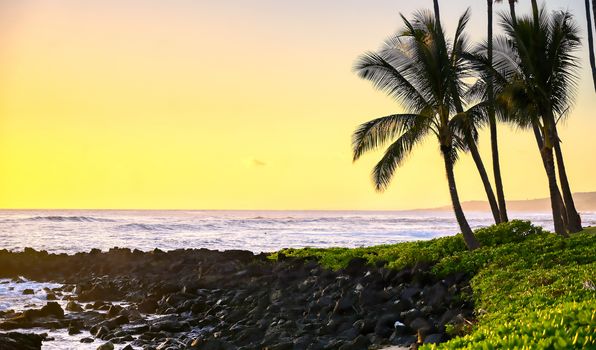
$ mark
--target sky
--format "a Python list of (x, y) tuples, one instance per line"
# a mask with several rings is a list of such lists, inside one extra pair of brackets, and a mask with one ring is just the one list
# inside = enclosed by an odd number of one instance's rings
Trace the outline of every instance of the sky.
[[(350, 136), (358, 124), (380, 116), (403, 112), (400, 105), (354, 74), (352, 67), (359, 54), (379, 48), (382, 41), (401, 27), (399, 12), (409, 17), (415, 10), (432, 7), (431, 0), (411, 1), (312, 0), (294, 1), (254, 0), (249, 2), (237, 0), (0, 0), (0, 208), (183, 209), (235, 209), (392, 210), (441, 206), (449, 203), (448, 189), (436, 140), (431, 138), (414, 150), (385, 193), (374, 192), (369, 173), (382, 153), (370, 153), (354, 164), (351, 159)], [(585, 46), (582, 50), (579, 92), (572, 113), (560, 131), (573, 192), (596, 191), (596, 145), (594, 141), (596, 103)], [(547, 181), (532, 134), (501, 124), (499, 134), (505, 192), (508, 199), (538, 198), (548, 195)], [(444, 26), (451, 35), (459, 15), (469, 6), (473, 14), (468, 30), (473, 40), (482, 40), (486, 31), (486, 1), (441, 1)], [(484, 199), (482, 184), (469, 155), (456, 164), (456, 177), (462, 200)], [(585, 38), (585, 16), (583, 0), (551, 1), (548, 9), (568, 9), (574, 13)], [(481, 134), (481, 150), (486, 166), (491, 166), (488, 133)], [(527, 13), (530, 1), (521, 1), (517, 13)], [(508, 10), (506, 4), (497, 4), (497, 12)]]

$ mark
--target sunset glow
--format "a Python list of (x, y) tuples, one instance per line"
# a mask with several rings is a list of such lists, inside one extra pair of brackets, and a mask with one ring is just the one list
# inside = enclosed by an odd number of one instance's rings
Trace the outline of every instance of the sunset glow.
[[(378, 116), (401, 112), (401, 107), (352, 73), (353, 62), (363, 52), (376, 49), (386, 37), (400, 27), (399, 11), (407, 15), (422, 7), (430, 8), (433, 2), (376, 1), (374, 6), (366, 1), (221, 1), (58, 0), (54, 1), (0, 1), (0, 208), (300, 209), (403, 209), (447, 205), (449, 200), (443, 166), (435, 142), (428, 142), (399, 169), (387, 193), (376, 194), (368, 176), (379, 155), (368, 155), (354, 165), (351, 160), (350, 135), (358, 124)], [(594, 191), (596, 108), (585, 47), (581, 51), (583, 62), (575, 109), (560, 130), (573, 192)], [(532, 134), (500, 126), (500, 143), (505, 192), (509, 200), (548, 196), (547, 181)], [(485, 34), (484, 2), (444, 1), (443, 19), (448, 31), (453, 29), (458, 15), (470, 5), (474, 15), (468, 31), (478, 41)], [(483, 199), (481, 183), (469, 155), (455, 166), (462, 200)], [(576, 0), (567, 3), (585, 32), (583, 1)], [(488, 134), (481, 135), (481, 151), (489, 164)], [(519, 13), (527, 13), (529, 2), (519, 5)], [(508, 6), (500, 4), (495, 9), (505, 11)]]

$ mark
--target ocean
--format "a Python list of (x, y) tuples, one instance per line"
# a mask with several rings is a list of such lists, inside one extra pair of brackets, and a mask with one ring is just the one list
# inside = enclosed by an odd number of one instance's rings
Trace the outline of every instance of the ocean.
[[(427, 239), (449, 235), (459, 232), (457, 224), (451, 212), (406, 211), (157, 211), (48, 210), (0, 210), (0, 249), (20, 251), (25, 247), (56, 253), (87, 252), (94, 248), (105, 250), (114, 247), (125, 247), (147, 251), (155, 249), (170, 250), (181, 248), (244, 249), (256, 252), (271, 252), (287, 247), (358, 247)], [(17, 311), (42, 307), (47, 301), (47, 291), (62, 285), (54, 283), (31, 281), (22, 277), (17, 279), (0, 279), (0, 312)], [(102, 342), (98, 341), (88, 344), (81, 343), (80, 339), (90, 334), (86, 332), (70, 336), (66, 329), (53, 329), (32, 328), (15, 330), (22, 332), (47, 333), (53, 340), (43, 342), (43, 350), (93, 350)], [(529, 219), (536, 224), (552, 230), (552, 223), (548, 213), (510, 213), (513, 218)], [(476, 228), (493, 224), (489, 213), (469, 212), (467, 216), (472, 227)], [(583, 213), (584, 225), (596, 225), (596, 213)], [(24, 294), (25, 289), (34, 290), (35, 294)], [(64, 309), (67, 298), (58, 301)]]
[[(155, 249), (170, 250), (182, 248), (235, 249), (245, 249), (256, 253), (277, 251), (282, 248), (321, 247), (359, 247), (427, 239), (456, 234), (459, 230), (452, 212), (406, 211), (150, 211), (76, 210), (1, 210), (0, 215), (0, 249), (19, 251), (26, 247), (57, 253), (87, 252), (94, 248), (105, 250), (114, 247), (124, 247), (146, 251)], [(510, 213), (510, 217), (529, 220), (548, 229), (553, 229), (549, 213), (536, 213), (518, 212)], [(475, 228), (491, 225), (493, 221), (490, 213), (478, 212), (468, 212), (467, 216), (471, 226)], [(584, 225), (596, 225), (596, 213), (581, 213)]]

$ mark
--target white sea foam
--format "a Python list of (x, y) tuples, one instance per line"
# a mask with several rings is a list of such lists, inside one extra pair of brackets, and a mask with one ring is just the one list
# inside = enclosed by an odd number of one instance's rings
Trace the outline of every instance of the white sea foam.
[[(245, 249), (255, 252), (274, 251), (284, 247), (320, 247), (341, 246), (345, 247), (366, 246), (432, 238), (455, 234), (459, 227), (450, 212), (346, 212), (272, 211), (0, 211), (0, 249), (21, 250), (26, 247), (58, 253), (75, 253), (98, 248), (104, 250), (117, 246), (147, 251), (156, 248), (167, 250), (182, 248)], [(54, 283), (41, 283), (22, 279), (18, 281), (0, 278), (0, 311), (12, 310), (21, 311), (27, 308), (41, 308), (47, 301), (47, 291), (61, 286)], [(89, 344), (79, 343), (80, 338), (90, 335), (86, 332), (70, 337), (65, 330), (48, 331), (50, 336), (56, 340), (43, 343), (43, 350), (64, 349), (96, 349), (100, 341)], [(511, 217), (531, 220), (536, 224), (552, 229), (549, 213), (510, 213)], [(472, 228), (476, 228), (492, 224), (490, 213), (467, 213)], [(582, 217), (585, 225), (596, 225), (595, 213), (584, 213)], [(21, 332), (48, 333), (46, 329), (28, 329)], [(24, 289), (32, 289), (35, 294), (23, 294)], [(58, 300), (64, 309), (66, 300)]]
[[(7, 312), (6, 318), (11, 316), (10, 311), (21, 312), (27, 309), (39, 309), (48, 303), (47, 295), (52, 289), (62, 287), (62, 285), (57, 283), (50, 283), (31, 281), (21, 277), (16, 279), (0, 279), (0, 312)], [(39, 334), (46, 333), (52, 340), (43, 342), (42, 349), (47, 350), (78, 350), (95, 349), (104, 341), (96, 340), (92, 343), (81, 343), (80, 340), (85, 337), (91, 337), (90, 333), (86, 331), (73, 335), (69, 335), (67, 329), (58, 329), (31, 328), (27, 329), (15, 329), (10, 331), (25, 333), (35, 333)], [(58, 302), (64, 310), (71, 294), (62, 292), (61, 298), (51, 301)], [(32, 290), (34, 294), (23, 294), (26, 289)], [(126, 304), (116, 302), (115, 304), (125, 305)], [(66, 315), (70, 312), (65, 311)]]
[[(181, 248), (246, 249), (255, 252), (267, 252), (286, 247), (325, 247), (338, 246), (347, 247), (366, 246), (440, 237), (458, 232), (458, 225), (450, 212), (425, 212), (305, 211), (12, 211), (0, 211), (0, 249), (21, 250), (26, 247), (53, 252), (75, 253), (96, 248), (106, 250), (112, 247), (125, 247), (147, 251), (155, 248), (170, 250)], [(510, 213), (510, 217), (528, 219), (551, 230), (552, 224), (549, 213)], [(473, 228), (490, 225), (493, 221), (490, 214), (469, 212), (467, 216)], [(596, 225), (596, 214), (583, 212), (582, 217), (586, 225)]]

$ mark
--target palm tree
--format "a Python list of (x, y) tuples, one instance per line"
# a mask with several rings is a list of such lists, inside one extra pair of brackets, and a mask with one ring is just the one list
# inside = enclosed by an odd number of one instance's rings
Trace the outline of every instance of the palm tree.
[(592, 17), (594, 20), (594, 27), (595, 27), (594, 29), (596, 30), (596, 1), (592, 1), (592, 5), (593, 17)]
[[(501, 222), (501, 217), (497, 201), (495, 196), (480, 154), (476, 144), (477, 142), (477, 138), (473, 136), (473, 131), (468, 128), (468, 132), (464, 132), (461, 136), (463, 137), (463, 141), (467, 143), (467, 149), (470, 153), (475, 164), (484, 187), (488, 202), (496, 224)], [(448, 85), (456, 112), (462, 114), (464, 111), (461, 96), (462, 94), (461, 89), (456, 83), (456, 78), (453, 71), (451, 73), (453, 77)], [(435, 22), (439, 31), (442, 31), (440, 16), (440, 9), (438, 0), (434, 0), (434, 12)], [(447, 56), (447, 51), (443, 49), (442, 53), (445, 60), (453, 59), (460, 60), (462, 55), (456, 54), (451, 57)], [(452, 53), (458, 53), (463, 50), (457, 50)], [(437, 40), (445, 40), (443, 36)], [(445, 66), (447, 69), (451, 66)], [(442, 45), (446, 45), (443, 41)]]
[[(463, 140), (468, 144), (467, 149), (470, 153), (475, 164), (484, 187), (487, 198), (495, 223), (501, 223), (501, 217), (498, 204), (480, 154), (477, 145), (477, 139), (474, 134), (473, 126), (468, 125), (468, 132), (462, 133)], [(464, 112), (461, 97), (461, 92), (455, 81), (454, 77), (449, 85), (456, 112), (461, 114)], [(442, 31), (440, 16), (440, 8), (438, 0), (433, 0), (435, 21), (439, 30)], [(451, 59), (462, 59), (461, 55), (454, 55)], [(438, 39), (444, 41), (444, 37)], [(450, 58), (446, 56), (443, 58), (447, 59)], [(443, 55), (447, 55), (445, 51)]]
[(564, 183), (562, 186), (565, 206), (561, 208), (559, 191), (557, 183), (553, 152), (557, 154), (560, 179), (567, 180), (557, 130), (557, 123), (560, 118), (564, 117), (573, 99), (577, 78), (578, 57), (573, 54), (579, 46), (578, 30), (570, 13), (561, 11), (547, 15), (544, 10), (538, 11), (534, 8), (532, 18), (526, 17), (517, 20), (515, 24), (511, 18), (503, 16), (502, 21), (506, 36), (495, 40), (495, 60), (494, 71), (499, 72), (506, 82), (501, 90), (509, 92), (500, 96), (509, 99), (509, 105), (518, 110), (525, 110), (524, 113), (510, 113), (526, 120), (518, 120), (519, 124), (540, 128), (541, 151), (549, 184), (556, 233), (566, 235), (566, 229), (561, 215), (566, 215), (569, 229), (574, 232), (579, 219), (571, 197), (569, 204)]
[[(487, 90), (489, 121), (491, 140), (491, 146), (493, 166), (493, 173), (497, 195), (499, 212), (500, 218), (500, 222), (507, 222), (508, 218), (500, 167), (497, 128), (497, 123), (495, 115), (493, 76), (489, 70), (487, 85)], [(493, 58), (493, 0), (487, 0), (487, 16), (488, 20), (487, 39), (487, 44), (488, 64), (492, 66)], [(510, 7), (511, 5), (513, 0), (510, 0)]]
[(434, 13), (436, 26), (439, 28), (442, 28), (441, 24), (440, 15), (440, 10), (439, 1), (437, 0), (433, 0)]
[[(510, 12), (511, 17), (514, 24), (515, 24), (516, 20), (516, 16), (515, 5), (517, 1), (518, 0), (508, 0), (508, 1)], [(495, 0), (495, 2), (499, 3), (503, 2), (503, 0)]]
[[(539, 150), (541, 150), (543, 146), (541, 131), (541, 127), (540, 123), (539, 118), (535, 118), (532, 122), (531, 125)], [(565, 206), (561, 195), (559, 190), (557, 188), (556, 194), (557, 200), (561, 209), (565, 214), (561, 213), (564, 226), (568, 227), (569, 225), (567, 218)], [(515, 6), (517, 0), (508, 0), (509, 4), (510, 12), (511, 22), (513, 26), (517, 25)], [(546, 167), (545, 159), (541, 159), (543, 160), (543, 165)], [(536, 1), (532, 5), (537, 6)], [(502, 2), (502, 0), (497, 0), (497, 2)]]
[[(559, 171), (559, 178), (561, 183), (562, 197), (565, 206), (561, 208), (565, 216), (566, 214), (567, 228), (574, 233), (582, 230), (581, 219), (575, 206), (567, 175), (557, 130), (555, 118), (550, 119), (554, 119), (548, 124), (552, 124), (551, 137), (553, 138), (553, 142), (557, 164), (557, 167)], [(539, 21), (540, 13), (536, 0), (532, 0), (533, 21), (537, 23)], [(579, 37), (577, 33), (578, 30), (573, 23), (575, 33), (573, 37), (577, 38), (577, 42), (579, 45)], [(538, 26), (535, 26), (535, 30), (539, 30)], [(571, 20), (571, 16), (569, 13), (569, 19)], [(591, 35), (591, 27), (589, 31)], [(595, 90), (596, 88), (596, 80), (595, 82)]]
[[(596, 92), (596, 60), (594, 54), (594, 46), (592, 28), (590, 9), (590, 0), (585, 0), (586, 19), (587, 23), (587, 33), (589, 53), (589, 58), (592, 72), (594, 87)], [(596, 16), (596, 5), (594, 5), (593, 9)]]
[[(412, 23), (402, 16), (405, 27), (403, 31), (387, 40), (382, 48), (377, 52), (369, 52), (360, 57), (354, 68), (360, 77), (371, 81), (376, 88), (386, 92), (393, 97), (406, 109), (407, 113), (390, 115), (372, 120), (359, 126), (353, 135), (353, 155), (354, 161), (358, 160), (365, 152), (379, 148), (391, 141), (382, 158), (373, 169), (372, 175), (376, 190), (381, 191), (386, 189), (395, 171), (402, 163), (408, 154), (429, 135), (436, 135), (444, 162), (453, 209), (468, 249), (478, 248), (479, 244), (467, 221), (460, 203), (453, 168), (459, 150), (466, 150), (466, 144), (462, 138), (462, 121), (471, 119), (460, 114), (453, 116), (455, 109), (452, 90), (454, 84), (458, 90), (464, 87), (463, 79), (470, 70), (460, 60), (454, 59), (462, 48), (466, 47), (466, 40), (463, 31), (469, 19), (468, 11), (460, 18), (453, 42), (447, 42), (439, 21), (429, 12), (421, 11), (416, 13)], [(477, 115), (481, 115), (480, 108), (472, 108), (468, 114), (472, 118)]]
[(532, 8), (532, 16), (535, 22), (538, 22), (539, 16), (539, 8), (537, 2), (537, 0), (531, 0)]

